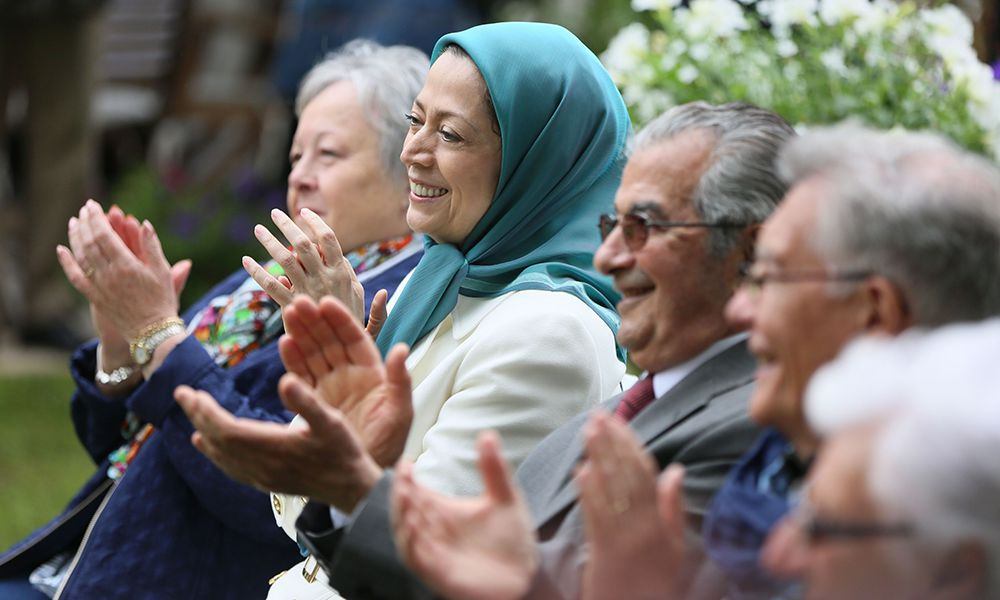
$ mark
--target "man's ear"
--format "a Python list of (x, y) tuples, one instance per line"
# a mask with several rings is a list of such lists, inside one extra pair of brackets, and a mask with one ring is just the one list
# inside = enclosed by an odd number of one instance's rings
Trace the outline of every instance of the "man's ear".
[(986, 598), (988, 591), (987, 579), (989, 567), (985, 549), (978, 542), (965, 541), (949, 551), (938, 566), (931, 580), (931, 597), (943, 599), (961, 599)]
[(754, 262), (756, 243), (761, 227), (761, 223), (756, 223), (746, 227), (743, 231), (742, 242), (743, 262), (747, 264)]
[(909, 303), (898, 286), (888, 279), (880, 275), (874, 275), (862, 282), (864, 298), (866, 305), (864, 329), (870, 333), (880, 333), (895, 336), (907, 329), (913, 324), (913, 315)]

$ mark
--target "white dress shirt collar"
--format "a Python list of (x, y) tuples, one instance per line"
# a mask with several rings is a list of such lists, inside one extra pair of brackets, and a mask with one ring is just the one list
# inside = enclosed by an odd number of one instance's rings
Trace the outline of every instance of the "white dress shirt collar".
[(685, 362), (653, 374), (653, 382), (654, 398), (660, 398), (699, 366), (726, 350), (747, 339), (749, 335), (748, 332), (741, 332), (717, 341), (701, 353)]

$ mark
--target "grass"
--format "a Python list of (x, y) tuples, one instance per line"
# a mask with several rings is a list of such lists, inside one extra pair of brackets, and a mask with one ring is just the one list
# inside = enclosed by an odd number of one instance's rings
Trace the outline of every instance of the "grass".
[(94, 465), (75, 437), (68, 407), (74, 385), (68, 375), (0, 376), (0, 505), (4, 508), (0, 520), (0, 552), (57, 514), (94, 469)]

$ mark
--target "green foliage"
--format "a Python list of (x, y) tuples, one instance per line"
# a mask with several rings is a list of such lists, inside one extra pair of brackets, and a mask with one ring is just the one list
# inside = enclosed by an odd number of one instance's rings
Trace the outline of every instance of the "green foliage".
[(70, 418), (69, 401), (74, 388), (68, 375), (0, 377), (0, 460), (0, 503), (5, 509), (0, 523), (0, 550), (5, 549), (60, 512), (79, 487), (93, 473), (94, 465), (76, 438)]
[(612, 41), (602, 58), (622, 90), (635, 122), (641, 124), (673, 105), (702, 100), (714, 103), (745, 101), (774, 110), (795, 125), (818, 125), (856, 118), (880, 128), (934, 129), (973, 151), (996, 155), (1000, 152), (1000, 85), (993, 80), (991, 69), (977, 60), (971, 44), (972, 25), (955, 6), (919, 9), (909, 1), (898, 4), (874, 0), (773, 0), (758, 2), (752, 10), (732, 0), (692, 0), (686, 9), (669, 0), (633, 0), (633, 6), (644, 11)]

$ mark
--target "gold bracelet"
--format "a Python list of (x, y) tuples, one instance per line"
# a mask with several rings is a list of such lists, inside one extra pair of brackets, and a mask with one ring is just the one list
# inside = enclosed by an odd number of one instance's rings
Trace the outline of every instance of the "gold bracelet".
[(152, 358), (153, 353), (160, 344), (170, 337), (185, 333), (184, 321), (176, 317), (172, 317), (155, 323), (145, 328), (134, 341), (130, 342), (130, 353), (137, 366), (142, 367), (149, 363)]

